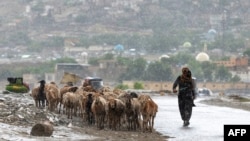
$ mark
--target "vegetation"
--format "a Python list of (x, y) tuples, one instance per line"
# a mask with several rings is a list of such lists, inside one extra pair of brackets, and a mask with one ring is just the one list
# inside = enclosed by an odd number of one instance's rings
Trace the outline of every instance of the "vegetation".
[[(237, 82), (241, 79), (237, 76), (232, 76), (228, 69), (222, 66), (217, 66), (210, 62), (199, 62), (193, 59), (191, 55), (180, 53), (176, 55), (169, 58), (163, 58), (159, 61), (152, 62), (148, 63), (144, 58), (129, 58), (118, 56), (116, 57), (111, 54), (107, 54), (104, 56), (100, 56), (100, 58), (91, 58), (88, 62), (92, 65), (99, 65), (97, 60), (108, 59), (106, 60), (115, 59), (120, 66), (124, 66), (126, 69), (125, 73), (121, 74), (119, 80), (123, 80), (144, 81), (173, 81), (181, 73), (180, 66), (187, 65), (191, 70), (194, 77), (196, 77), (197, 81), (205, 81), (212, 82), (210, 81), (227, 82), (225, 81)], [(75, 59), (67, 58), (63, 58), (43, 63), (31, 64), (15, 65), (15, 69), (11, 69), (13, 65), (8, 66), (0, 69), (0, 79), (5, 79), (8, 77), (13, 76), (18, 77), (22, 77), (22, 74), (26, 73), (41, 74), (41, 76), (45, 72), (49, 73), (54, 72), (54, 68), (57, 63), (76, 63)], [(141, 88), (140, 83), (136, 83), (135, 86), (137, 88)], [(120, 88), (126, 88), (126, 86), (117, 86)]]
[(129, 88), (128, 85), (120, 84), (115, 87), (116, 88), (120, 89), (125, 90)]
[[(168, 58), (164, 58), (160, 61), (150, 62), (142, 58), (127, 58), (122, 56), (122, 52), (119, 57), (111, 54), (107, 54), (98, 58), (94, 57), (89, 57), (89, 64), (98, 66), (99, 60), (116, 60), (118, 64), (127, 68), (126, 73), (122, 74), (118, 80), (130, 80), (139, 81), (143, 80), (162, 81), (173, 80), (180, 72), (180, 66), (188, 65), (191, 69), (198, 81), (239, 81), (239, 77), (232, 75), (227, 68), (215, 65), (210, 62), (197, 62), (192, 55), (193, 52), (199, 52), (204, 50), (204, 43), (206, 43), (208, 50), (220, 49), (224, 52), (236, 53), (240, 51), (244, 55), (250, 55), (250, 49), (248, 49), (248, 41), (250, 37), (249, 28), (246, 22), (246, 16), (240, 16), (236, 17), (235, 12), (239, 15), (246, 15), (249, 3), (245, 0), (236, 3), (232, 0), (207, 1), (203, 0), (194, 2), (190, 0), (175, 1), (171, 0), (161, 0), (153, 2), (149, 1), (143, 1), (136, 4), (138, 10), (135, 10), (128, 6), (112, 8), (113, 10), (118, 9), (124, 14), (118, 14), (119, 12), (107, 10), (111, 3), (97, 4), (91, 1), (84, 2), (76, 0), (56, 0), (51, 3), (44, 1), (22, 0), (17, 3), (24, 6), (31, 5), (31, 13), (30, 19), (16, 11), (0, 19), (0, 23), (3, 25), (1, 30), (4, 34), (0, 35), (0, 45), (3, 47), (15, 48), (19, 46), (27, 47), (27, 52), (38, 53), (53, 49), (59, 52), (63, 52), (65, 45), (65, 39), (73, 39), (73, 44), (77, 47), (81, 46), (87, 48), (92, 45), (114, 46), (121, 43), (126, 49), (134, 48), (138, 51), (143, 51), (147, 53), (154, 54), (165, 52), (171, 52), (172, 49), (178, 49), (187, 41), (192, 43), (192, 47), (187, 51), (181, 52)], [(40, 74), (46, 72), (53, 72), (55, 63), (60, 62), (76, 62), (72, 59), (65, 59), (44, 63), (35, 64), (36, 67), (25, 65), (19, 67), (15, 66), (15, 70), (4, 67), (0, 69), (0, 78), (5, 78), (12, 75), (19, 76), (25, 73), (35, 73)], [(208, 31), (211, 26), (207, 17), (220, 16), (225, 17), (216, 26), (217, 33), (209, 34)], [(54, 5), (56, 2), (58, 6), (52, 12), (48, 12), (46, 16), (41, 16), (45, 11), (45, 5)], [(15, 21), (13, 29), (6, 27), (11, 21)], [(222, 60), (229, 57), (227, 56), (213, 58), (217, 60)], [(7, 55), (11, 58), (15, 55)], [(61, 35), (57, 33), (65, 33)], [(74, 10), (70, 11), (71, 10), (74, 6)], [(81, 11), (80, 13), (75, 11)]]
[[(205, 81), (209, 82), (213, 81), (220, 82), (227, 82), (225, 81), (237, 82), (241, 79), (237, 76), (232, 76), (228, 69), (223, 66), (217, 66), (214, 64), (210, 62), (199, 62), (195, 60), (194, 60), (192, 56), (187, 54), (186, 55), (180, 54), (177, 55), (170, 58), (165, 58), (160, 61), (150, 62), (152, 63), (147, 63), (145, 59), (141, 58), (140, 58), (133, 60), (129, 60), (133, 63), (129, 63), (126, 67), (127, 68), (126, 73), (125, 73), (121, 75), (120, 80), (127, 80), (142, 81), (140, 80), (149, 81), (173, 81), (177, 76), (181, 74), (180, 66), (186, 65), (191, 69), (192, 73), (193, 76), (196, 77), (197, 81)], [(179, 69), (176, 71), (174, 70)]]
[[(76, 61), (74, 59), (70, 58), (60, 58), (62, 59), (53, 60), (48, 62), (40, 63), (32, 63), (14, 64), (7, 65), (4, 67), (0, 68), (0, 79), (6, 80), (7, 77), (22, 77), (22, 75), (28, 73), (42, 75), (44, 74), (44, 72), (50, 73), (54, 72), (55, 65), (58, 63), (76, 63)], [(14, 68), (16, 69), (13, 69)]]
[(135, 82), (134, 85), (134, 89), (143, 89), (143, 84), (139, 82)]

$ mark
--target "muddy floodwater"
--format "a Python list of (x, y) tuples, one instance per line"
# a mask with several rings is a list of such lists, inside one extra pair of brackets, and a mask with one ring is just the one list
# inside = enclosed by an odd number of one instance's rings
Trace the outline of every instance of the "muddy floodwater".
[[(157, 130), (163, 134), (170, 136), (168, 140), (173, 141), (221, 141), (225, 139), (223, 139), (224, 129), (224, 125), (231, 124), (237, 124), (250, 125), (250, 119), (245, 117), (250, 117), (250, 103), (248, 102), (243, 103), (239, 103), (227, 98), (215, 96), (207, 97), (198, 97), (195, 101), (196, 106), (193, 109), (192, 117), (190, 121), (190, 125), (187, 127), (183, 127), (183, 121), (182, 121), (178, 110), (177, 101), (177, 96), (157, 96), (153, 98), (159, 105), (159, 112), (156, 119), (155, 126), (156, 130)], [(209, 104), (205, 104), (203, 101), (209, 102)]]

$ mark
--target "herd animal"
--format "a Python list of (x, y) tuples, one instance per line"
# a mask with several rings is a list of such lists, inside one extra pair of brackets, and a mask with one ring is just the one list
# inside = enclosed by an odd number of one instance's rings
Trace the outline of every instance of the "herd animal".
[[(78, 117), (82, 118), (83, 122), (87, 122), (89, 126), (90, 125), (95, 125), (99, 129), (109, 128), (111, 130), (119, 130), (126, 129), (132, 131), (152, 132), (154, 128), (154, 120), (158, 111), (158, 106), (148, 94), (139, 93), (131, 92), (127, 92), (123, 90), (117, 88), (113, 89), (109, 87), (104, 87), (97, 91), (89, 86), (80, 86), (66, 85), (60, 88), (55, 82), (50, 82), (45, 84), (46, 108), (52, 112), (56, 112), (61, 115), (65, 114), (69, 120), (75, 118), (73, 117)], [(43, 108), (39, 103), (39, 85), (31, 90), (31, 95), (34, 100), (36, 108)]]

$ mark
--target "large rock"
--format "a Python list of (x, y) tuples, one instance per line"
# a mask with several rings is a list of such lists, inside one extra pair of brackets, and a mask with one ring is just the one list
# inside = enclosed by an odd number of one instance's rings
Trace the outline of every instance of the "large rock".
[(53, 133), (54, 129), (52, 124), (48, 121), (43, 121), (45, 122), (35, 124), (32, 128), (31, 131), (30, 135), (31, 134), (33, 136), (51, 136)]

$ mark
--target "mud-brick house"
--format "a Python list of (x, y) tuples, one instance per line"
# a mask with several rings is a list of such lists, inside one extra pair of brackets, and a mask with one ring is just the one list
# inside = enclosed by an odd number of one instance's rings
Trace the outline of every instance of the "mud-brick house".
[(85, 64), (68, 63), (58, 63), (57, 65), (56, 63), (55, 70), (55, 81), (58, 85), (59, 84), (61, 80), (64, 75), (65, 72), (74, 74), (82, 78), (84, 78), (88, 76), (91, 76), (92, 74), (93, 73), (89, 71), (89, 65)]
[(248, 59), (250, 59), (246, 56), (238, 57), (233, 57), (235, 56), (231, 57), (230, 58), (229, 60), (221, 61), (215, 61), (213, 62), (217, 65), (222, 65), (228, 68), (233, 71), (242, 70), (247, 70), (248, 66)]

